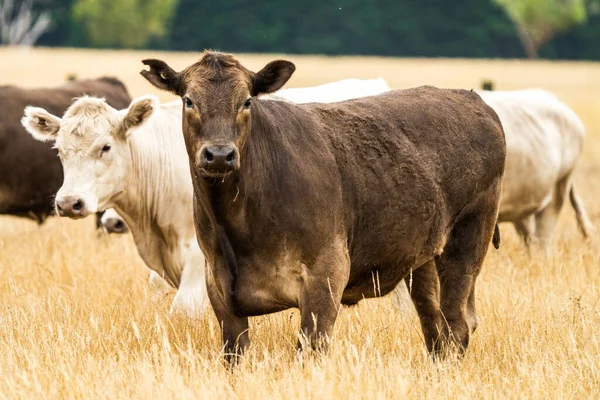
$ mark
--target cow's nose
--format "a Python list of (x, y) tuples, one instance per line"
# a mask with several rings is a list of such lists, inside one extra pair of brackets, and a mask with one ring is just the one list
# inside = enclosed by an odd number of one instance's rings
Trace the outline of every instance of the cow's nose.
[(104, 223), (104, 228), (106, 231), (108, 233), (123, 234), (128, 232), (128, 228), (124, 221), (120, 219), (116, 218), (108, 218)]
[(78, 218), (84, 216), (85, 204), (83, 200), (79, 198), (70, 196), (59, 199), (57, 199), (56, 203), (56, 207), (59, 215), (62, 217)]
[(200, 157), (200, 167), (205, 169), (216, 170), (229, 170), (237, 167), (238, 154), (237, 150), (234, 146), (228, 145), (214, 145), (212, 146), (207, 146), (202, 149)]

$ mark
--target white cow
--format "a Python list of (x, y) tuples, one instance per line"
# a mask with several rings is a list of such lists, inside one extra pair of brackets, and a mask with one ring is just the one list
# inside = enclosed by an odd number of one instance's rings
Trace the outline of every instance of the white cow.
[(261, 98), (266, 99), (278, 100), (301, 104), (313, 102), (326, 103), (338, 102), (351, 99), (376, 95), (390, 90), (390, 88), (385, 80), (381, 78), (360, 80), (360, 79), (351, 78), (308, 88), (294, 88), (282, 89), (272, 94), (261, 95)]
[[(57, 210), (59, 214), (73, 218), (82, 218), (98, 210), (113, 208), (124, 218), (131, 231), (140, 256), (151, 270), (150, 285), (158, 291), (165, 290), (161, 277), (178, 289), (170, 311), (180, 310), (190, 317), (197, 316), (207, 304), (205, 281), (205, 260), (196, 241), (192, 207), (192, 186), (187, 154), (181, 131), (181, 101), (160, 104), (155, 96), (143, 96), (132, 101), (128, 109), (119, 111), (107, 105), (104, 100), (86, 96), (75, 101), (61, 119), (40, 108), (27, 107), (22, 122), (29, 133), (39, 140), (55, 141), (64, 169), (64, 182), (56, 197)], [(344, 82), (337, 88), (345, 93), (344, 98), (357, 97), (348, 82)], [(311, 90), (306, 87), (304, 99)], [(320, 92), (312, 100), (319, 101)], [(334, 84), (329, 90), (336, 90)], [(369, 94), (377, 94), (376, 89)]]
[(552, 93), (539, 89), (531, 89), (516, 91), (477, 91), (483, 100), (496, 111), (504, 127), (507, 147), (507, 156), (498, 222), (512, 222), (526, 245), (537, 242), (545, 249), (546, 255), (550, 254), (551, 238), (561, 209), (568, 196), (575, 211), (579, 227), (585, 237), (589, 237), (595, 229), (589, 219), (574, 184), (573, 173), (583, 149), (585, 133), (584, 125), (575, 113)]
[(123, 218), (112, 208), (105, 211), (100, 218), (98, 224), (98, 228), (101, 228), (104, 233), (109, 234), (121, 234), (126, 233), (129, 231), (127, 226)]

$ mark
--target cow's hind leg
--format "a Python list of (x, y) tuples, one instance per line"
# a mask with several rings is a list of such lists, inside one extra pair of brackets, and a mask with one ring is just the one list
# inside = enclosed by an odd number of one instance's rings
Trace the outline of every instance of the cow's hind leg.
[(338, 240), (331, 248), (322, 252), (311, 268), (311, 273), (305, 275), (303, 289), (299, 301), (299, 307), (301, 315), (301, 330), (298, 343), (299, 349), (303, 350), (309, 347), (313, 350), (326, 351), (333, 331), (334, 324), (340, 309), (343, 292), (349, 278), (350, 264), (349, 256), (344, 240)]
[(570, 189), (570, 201), (573, 208), (575, 212), (579, 228), (584, 237), (588, 238), (593, 235), (596, 231), (596, 229), (590, 220), (584, 207), (583, 201), (578, 194), (575, 187), (573, 182)]
[(536, 227), (536, 235), (545, 252), (546, 257), (550, 257), (551, 253), (551, 248), (552, 234), (557, 223), (559, 215), (568, 194), (571, 182), (570, 175), (557, 182), (554, 189), (552, 200), (540, 211), (535, 215)]
[(405, 278), (405, 282), (420, 320), (425, 343), (429, 352), (433, 351), (440, 334), (442, 326), (442, 320), (440, 310), (439, 292), (440, 294), (438, 274), (436, 267), (435, 262), (432, 260), (411, 272), (413, 273)]
[(495, 223), (495, 214), (490, 212), (480, 212), (464, 215), (455, 225), (442, 254), (435, 259), (440, 283), (440, 307), (442, 315), (442, 334), (434, 349), (434, 355), (445, 355), (448, 351), (455, 350), (462, 354), (468, 346), (471, 334), (476, 327), (475, 302), (474, 289), (476, 279), (480, 271), (493, 234)]
[(535, 240), (535, 216), (532, 214), (519, 220), (513, 222), (513, 224), (517, 233), (529, 251), (531, 247), (532, 241)]

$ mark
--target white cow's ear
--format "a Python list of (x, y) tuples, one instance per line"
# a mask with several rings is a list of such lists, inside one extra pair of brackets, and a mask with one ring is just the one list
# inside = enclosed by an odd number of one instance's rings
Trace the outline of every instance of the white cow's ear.
[(55, 141), (59, 130), (62, 119), (51, 114), (44, 109), (39, 107), (27, 106), (24, 111), (24, 115), (21, 122), (25, 129), (36, 139), (40, 141)]
[(133, 100), (128, 108), (125, 112), (122, 122), (123, 131), (127, 137), (130, 129), (141, 126), (145, 122), (151, 117), (155, 110), (160, 104), (157, 97), (152, 95), (148, 95)]

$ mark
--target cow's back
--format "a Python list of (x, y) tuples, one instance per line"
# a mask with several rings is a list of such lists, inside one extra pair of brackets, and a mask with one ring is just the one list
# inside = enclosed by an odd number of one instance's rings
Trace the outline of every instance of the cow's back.
[(40, 107), (55, 115), (61, 116), (71, 104), (74, 98), (87, 94), (106, 98), (107, 102), (117, 109), (126, 108), (130, 101), (130, 97), (121, 81), (110, 78), (69, 82), (59, 87), (53, 88), (25, 89), (13, 86), (0, 86), (0, 107), (2, 111), (0, 119), (0, 214), (8, 214), (24, 216), (33, 216), (41, 220), (52, 212), (52, 198), (62, 183), (63, 178), (62, 167), (56, 150), (52, 148), (52, 143), (45, 143), (36, 140), (27, 133), (20, 123), (25, 107), (30, 105)]
[(583, 124), (574, 112), (552, 93), (539, 89), (517, 91), (479, 92), (483, 100), (495, 110), (500, 117), (506, 135), (507, 151), (506, 169), (500, 209), (500, 221), (510, 221), (519, 219), (541, 208), (551, 198), (556, 182), (572, 171), (582, 151), (585, 133)]
[(374, 97), (329, 105), (310, 105), (328, 127), (333, 150), (342, 180), (345, 215), (353, 267), (350, 283), (364, 281), (367, 276), (360, 276), (375, 269), (403, 276), (408, 271), (396, 268), (378, 268), (393, 264), (414, 267), (440, 253), (454, 222), (463, 211), (468, 213), (471, 202), (488, 189), (498, 187), (504, 169), (505, 147), (503, 131), (496, 113), (482, 101), (476, 93), (462, 90), (445, 90), (427, 87), (394, 91)]

